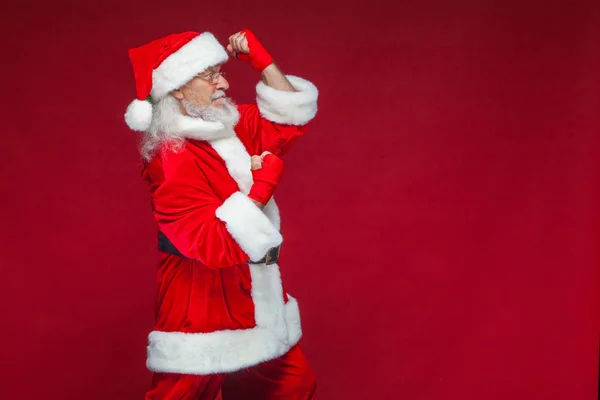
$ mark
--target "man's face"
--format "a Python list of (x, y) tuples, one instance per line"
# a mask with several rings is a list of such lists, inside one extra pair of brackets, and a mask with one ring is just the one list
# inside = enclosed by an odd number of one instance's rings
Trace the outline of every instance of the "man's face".
[(178, 101), (185, 100), (193, 105), (200, 106), (209, 106), (218, 108), (222, 107), (225, 97), (223, 92), (229, 88), (229, 83), (221, 74), (221, 64), (210, 68), (195, 76), (193, 79), (177, 90), (173, 91), (173, 95)]

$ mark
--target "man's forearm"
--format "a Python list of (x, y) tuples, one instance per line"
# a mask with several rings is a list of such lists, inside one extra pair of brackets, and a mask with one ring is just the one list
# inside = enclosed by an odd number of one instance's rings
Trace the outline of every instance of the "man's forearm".
[(295, 89), (288, 80), (283, 73), (274, 62), (273, 62), (262, 71), (261, 76), (263, 82), (268, 86), (276, 90), (293, 92), (297, 91)]

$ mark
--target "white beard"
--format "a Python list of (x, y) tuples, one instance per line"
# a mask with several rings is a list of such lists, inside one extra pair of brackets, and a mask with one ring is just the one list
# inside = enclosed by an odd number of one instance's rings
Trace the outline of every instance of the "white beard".
[(234, 102), (229, 98), (225, 97), (225, 93), (222, 91), (217, 91), (211, 98), (211, 100), (215, 100), (219, 98), (223, 98), (221, 107), (216, 107), (208, 105), (200, 105), (189, 102), (183, 99), (181, 103), (189, 117), (204, 119), (206, 121), (219, 122), (223, 123), (226, 127), (234, 127), (239, 120), (240, 115)]
[(181, 105), (186, 111), (187, 116), (182, 113), (179, 102), (173, 96), (167, 96), (156, 103), (153, 107), (153, 118), (150, 128), (143, 134), (140, 149), (141, 154), (146, 160), (150, 160), (159, 148), (175, 151), (180, 150), (183, 146), (186, 138), (192, 138), (200, 140), (210, 140), (222, 137), (227, 137), (235, 135), (233, 129), (238, 122), (240, 117), (237, 107), (233, 101), (225, 96), (224, 91), (219, 91), (212, 95), (214, 99), (224, 97), (220, 107), (193, 104), (182, 100)]

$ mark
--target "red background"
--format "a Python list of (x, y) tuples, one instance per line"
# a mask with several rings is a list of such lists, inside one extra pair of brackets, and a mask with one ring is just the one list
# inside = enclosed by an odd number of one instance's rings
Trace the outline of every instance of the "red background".
[[(254, 30), (286, 72), (312, 80), (320, 90), (320, 111), (308, 134), (286, 158), (287, 173), (278, 195), (287, 240), (282, 267), (287, 288), (300, 300), (305, 334), (302, 344), (319, 378), (319, 399), (527, 399), (591, 400), (597, 398), (599, 322), (599, 254), (600, 2), (551, 1), (346, 2), (320, 1), (96, 2), (11, 0), (0, 12), (3, 87), (0, 166), (2, 173), (0, 296), (1, 330), (0, 399), (141, 399), (151, 377), (145, 367), (146, 334), (152, 329), (156, 255), (155, 232), (136, 148), (136, 135), (127, 129), (121, 116), (136, 92), (126, 50), (166, 34), (186, 30), (211, 31), (222, 41), (245, 26)], [(234, 100), (252, 102), (256, 73), (234, 59), (227, 66)]]

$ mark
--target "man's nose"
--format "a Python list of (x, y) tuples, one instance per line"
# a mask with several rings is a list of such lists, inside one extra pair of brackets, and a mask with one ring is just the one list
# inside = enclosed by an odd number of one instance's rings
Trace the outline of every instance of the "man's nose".
[(220, 90), (228, 90), (229, 88), (229, 84), (227, 80), (222, 76), (221, 75), (217, 83), (217, 89)]

